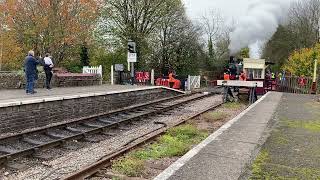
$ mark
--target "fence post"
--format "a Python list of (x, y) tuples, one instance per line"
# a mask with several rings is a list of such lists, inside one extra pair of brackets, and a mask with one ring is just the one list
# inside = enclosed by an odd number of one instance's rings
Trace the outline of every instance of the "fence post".
[(311, 93), (313, 94), (317, 94), (317, 67), (318, 61), (316, 58), (314, 61), (314, 73), (313, 77), (312, 88)]
[(151, 72), (151, 85), (154, 85), (154, 69), (152, 69)]
[(188, 75), (188, 81), (187, 85), (188, 83), (188, 88), (187, 88), (189, 92), (191, 89), (191, 77), (192, 76)]
[(87, 74), (86, 73), (87, 66), (84, 66), (83, 69), (83, 74)]
[(114, 76), (113, 65), (111, 65), (111, 85), (114, 85)]
[(101, 77), (100, 81), (100, 85), (102, 85), (103, 81), (103, 74), (102, 65), (100, 65), (98, 69), (98, 74), (100, 74), (100, 79)]

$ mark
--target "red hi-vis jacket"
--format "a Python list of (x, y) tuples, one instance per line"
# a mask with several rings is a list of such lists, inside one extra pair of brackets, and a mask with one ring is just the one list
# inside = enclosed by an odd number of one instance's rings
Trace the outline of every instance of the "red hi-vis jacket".
[(224, 74), (224, 80), (230, 80), (230, 75), (228, 74)]
[(246, 81), (247, 80), (246, 75), (245, 73), (241, 73), (241, 74), (239, 78), (240, 81)]

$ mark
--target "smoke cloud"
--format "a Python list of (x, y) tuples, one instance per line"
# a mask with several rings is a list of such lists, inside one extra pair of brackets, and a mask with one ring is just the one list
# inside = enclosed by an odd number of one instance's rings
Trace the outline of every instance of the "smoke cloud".
[(250, 56), (253, 58), (260, 58), (262, 49), (265, 44), (273, 35), (276, 31), (279, 25), (287, 13), (291, 3), (294, 0), (253, 0), (250, 4), (248, 8), (246, 16), (241, 17), (235, 29), (231, 32), (230, 37), (231, 42), (229, 48), (231, 54), (234, 54), (238, 52), (243, 48), (250, 47)]

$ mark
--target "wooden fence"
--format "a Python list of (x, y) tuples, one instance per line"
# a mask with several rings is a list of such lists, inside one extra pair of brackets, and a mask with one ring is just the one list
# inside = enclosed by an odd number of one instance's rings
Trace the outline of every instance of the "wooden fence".
[(280, 92), (294, 93), (301, 94), (311, 94), (312, 89), (313, 79), (309, 77), (304, 77), (286, 76), (288, 77), (284, 77), (281, 79), (277, 79), (276, 82), (276, 90)]

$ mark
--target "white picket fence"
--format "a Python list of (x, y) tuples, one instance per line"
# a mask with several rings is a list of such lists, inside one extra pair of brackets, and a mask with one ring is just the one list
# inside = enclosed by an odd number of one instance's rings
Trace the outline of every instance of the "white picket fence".
[(84, 66), (83, 69), (83, 74), (95, 74), (100, 75), (101, 79), (100, 85), (101, 84), (102, 84), (103, 77), (102, 70), (102, 65), (98, 66)]
[(102, 67), (101, 65), (99, 66), (84, 66), (83, 69), (83, 74), (97, 74), (102, 76)]
[(199, 89), (201, 86), (201, 76), (190, 76), (189, 74), (187, 84), (187, 90), (189, 90), (189, 91), (193, 89)]

